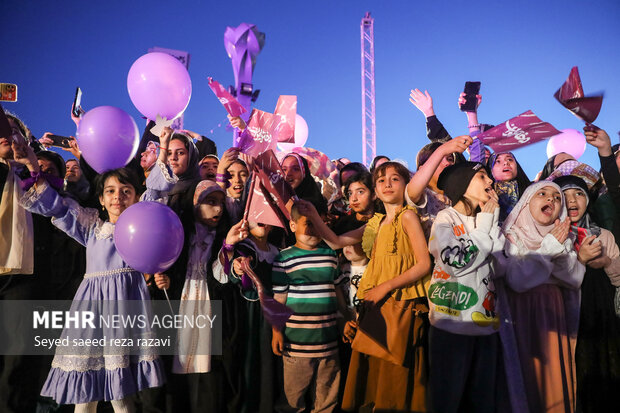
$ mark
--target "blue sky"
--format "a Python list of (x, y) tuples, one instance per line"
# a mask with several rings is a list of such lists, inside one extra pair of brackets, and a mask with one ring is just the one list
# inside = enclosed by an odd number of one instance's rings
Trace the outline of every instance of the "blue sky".
[[(143, 123), (126, 90), (126, 77), (131, 64), (152, 46), (190, 51), (193, 95), (185, 114), (185, 127), (214, 138), (221, 152), (231, 144), (231, 134), (224, 129), (225, 112), (206, 84), (209, 75), (226, 85), (233, 83), (232, 67), (224, 49), (223, 36), (226, 26), (236, 26), (242, 22), (255, 23), (267, 39), (254, 71), (254, 86), (262, 91), (255, 107), (273, 112), (279, 94), (298, 94), (298, 111), (306, 120), (310, 129), (307, 146), (321, 150), (333, 158), (344, 156), (361, 161), (361, 111), (359, 22), (367, 10), (375, 19), (377, 122), (377, 153), (407, 160), (413, 168), (416, 152), (427, 142), (423, 115), (408, 102), (410, 88), (428, 89), (434, 99), (436, 113), (453, 136), (466, 133), (466, 120), (455, 104), (466, 80), (481, 80), (483, 100), (479, 113), (480, 122), (497, 124), (528, 109), (560, 129), (582, 127), (582, 123), (557, 103), (552, 95), (565, 80), (572, 66), (578, 65), (586, 93), (605, 90), (605, 102), (596, 124), (609, 132), (613, 143), (618, 142), (620, 103), (620, 3), (615, 0), (592, 2), (576, 1), (387, 1), (215, 1), (109, 1), (103, 2), (3, 0), (0, 11), (4, 18), (0, 30), (4, 52), (0, 72), (0, 81), (19, 84), (19, 102), (3, 105), (21, 116), (38, 137), (46, 131), (67, 135), (76, 131), (68, 115), (76, 85), (82, 87), (84, 109), (110, 104), (130, 112), (142, 129)], [(544, 163), (546, 143), (538, 143), (515, 153), (531, 179)], [(599, 168), (595, 150), (589, 146), (581, 160)]]

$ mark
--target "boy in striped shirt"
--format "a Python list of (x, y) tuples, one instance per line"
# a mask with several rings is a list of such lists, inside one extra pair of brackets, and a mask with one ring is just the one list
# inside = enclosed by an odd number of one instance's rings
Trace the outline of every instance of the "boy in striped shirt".
[(296, 238), (296, 244), (281, 251), (274, 261), (272, 273), (273, 289), (275, 299), (291, 308), (294, 312), (286, 324), (284, 331), (273, 329), (272, 348), (275, 355), (283, 356), (284, 376), (284, 395), (286, 399), (279, 403), (277, 410), (281, 412), (296, 412), (305, 410), (305, 395), (309, 390), (313, 390), (312, 398), (314, 402), (312, 411), (332, 412), (337, 404), (340, 379), (340, 367), (337, 342), (340, 336), (337, 324), (338, 309), (344, 302), (344, 296), (339, 285), (337, 255), (331, 248), (319, 246), (321, 239), (316, 233), (310, 221), (293, 206), (291, 213), (290, 227)]

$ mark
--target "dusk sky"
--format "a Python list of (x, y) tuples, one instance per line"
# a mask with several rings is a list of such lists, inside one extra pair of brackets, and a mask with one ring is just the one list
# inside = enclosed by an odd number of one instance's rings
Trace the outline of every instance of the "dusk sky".
[[(323, 151), (332, 158), (345, 156), (353, 160), (361, 160), (360, 20), (368, 10), (375, 19), (377, 131), (377, 153), (406, 160), (414, 170), (416, 153), (426, 142), (424, 116), (408, 102), (410, 88), (427, 89), (434, 97), (436, 114), (454, 137), (467, 132), (466, 118), (457, 108), (457, 98), (467, 80), (481, 81), (483, 100), (478, 120), (495, 125), (529, 109), (559, 129), (570, 128), (581, 129), (584, 125), (553, 98), (553, 94), (565, 80), (572, 66), (578, 65), (586, 94), (605, 91), (604, 105), (596, 124), (608, 132), (616, 144), (620, 127), (620, 3), (616, 0), (589, 2), (568, 0), (540, 1), (309, 1), (108, 1), (104, 2), (3, 0), (0, 6), (3, 21), (0, 30), (5, 52), (0, 71), (0, 82), (18, 84), (20, 101), (3, 106), (19, 115), (39, 138), (46, 130), (63, 135), (76, 134), (69, 112), (76, 85), (83, 89), (83, 107), (87, 110), (102, 105), (118, 106), (132, 115), (142, 130), (144, 123), (127, 94), (126, 82), (129, 66), (152, 46), (188, 51), (191, 55), (189, 72), (193, 83), (193, 94), (185, 115), (185, 127), (210, 137), (217, 142), (220, 155), (231, 144), (231, 133), (225, 130), (226, 113), (206, 84), (209, 75), (226, 85), (233, 84), (232, 66), (224, 48), (223, 37), (226, 26), (238, 26), (241, 22), (254, 23), (266, 36), (265, 47), (258, 57), (254, 75), (254, 87), (262, 91), (254, 107), (272, 112), (280, 94), (298, 95), (298, 112), (310, 126), (307, 146)], [(546, 160), (546, 141), (517, 151), (517, 158), (532, 179)], [(588, 147), (581, 161), (599, 167), (595, 149)]]

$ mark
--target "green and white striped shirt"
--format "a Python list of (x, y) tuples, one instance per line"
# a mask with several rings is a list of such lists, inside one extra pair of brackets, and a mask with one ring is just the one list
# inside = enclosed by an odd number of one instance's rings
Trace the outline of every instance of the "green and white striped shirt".
[(305, 250), (293, 246), (281, 251), (274, 261), (272, 273), (273, 289), (274, 294), (287, 294), (286, 305), (292, 309), (294, 313), (287, 322), (284, 334), (285, 355), (296, 357), (324, 357), (336, 354), (338, 350), (337, 342), (338, 338), (336, 286), (343, 280), (338, 279), (338, 264), (336, 252), (328, 248), (319, 248), (312, 250)]

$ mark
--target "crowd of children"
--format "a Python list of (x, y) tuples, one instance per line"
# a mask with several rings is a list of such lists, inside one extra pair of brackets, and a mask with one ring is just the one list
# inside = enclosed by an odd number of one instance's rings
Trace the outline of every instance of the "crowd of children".
[[(222, 301), (222, 354), (206, 354), (195, 349), (211, 347), (211, 330), (195, 328), (178, 329), (178, 356), (161, 356), (147, 350), (140, 354), (58, 354), (51, 360), (32, 356), (2, 356), (0, 367), (0, 412), (95, 412), (109, 401), (114, 412), (511, 412), (608, 412), (620, 406), (620, 153), (604, 130), (589, 127), (584, 135), (599, 152), (600, 172), (563, 153), (551, 158), (535, 182), (530, 181), (511, 152), (492, 153), (475, 137), (480, 128), (475, 113), (468, 113), (470, 134), (451, 138), (433, 113), (431, 96), (413, 89), (411, 102), (426, 115), (430, 143), (417, 152), (415, 173), (402, 163), (379, 155), (369, 168), (341, 159), (333, 162), (340, 172), (320, 181), (312, 173), (308, 159), (295, 152), (280, 157), (284, 178), (296, 194), (286, 229), (244, 219), (250, 184), (256, 178), (251, 158), (232, 147), (219, 158), (212, 142), (196, 133), (165, 128), (159, 137), (145, 130), (139, 155), (125, 167), (98, 174), (87, 165), (74, 142), (70, 150), (77, 158), (66, 161), (48, 148), (52, 141), (46, 136), (37, 141), (19, 117), (6, 113), (13, 133), (0, 137), (0, 273), (0, 299), (73, 299), (74, 309), (87, 300), (158, 300), (166, 296), (181, 303), (175, 311), (183, 315), (210, 313), (212, 300)], [(124, 262), (112, 241), (115, 223), (126, 208), (141, 200), (166, 203), (178, 216), (186, 233), (182, 253), (169, 271), (153, 274), (140, 274)], [(262, 308), (259, 292), (290, 308), (291, 314), (284, 326), (271, 325)], [(67, 329), (68, 336), (90, 338), (100, 331)], [(242, 130), (247, 126), (237, 117), (230, 124)]]

